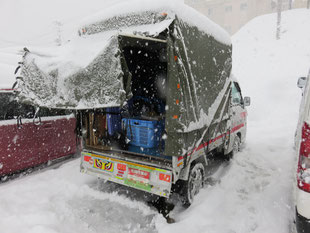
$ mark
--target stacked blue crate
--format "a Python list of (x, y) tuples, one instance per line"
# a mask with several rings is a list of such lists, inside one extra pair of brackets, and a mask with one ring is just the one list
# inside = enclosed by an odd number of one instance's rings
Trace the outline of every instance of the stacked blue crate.
[[(121, 132), (121, 111), (119, 107), (111, 107), (106, 109), (107, 115), (108, 132), (110, 136), (112, 136), (117, 132)], [(109, 113), (111, 114), (108, 114)]]
[(132, 152), (146, 154), (150, 155), (159, 156), (164, 149), (164, 141), (162, 138), (164, 127), (164, 120), (159, 121), (153, 120), (153, 121), (134, 119), (129, 119), (125, 118), (121, 121), (126, 132), (126, 136), (129, 141), (129, 146), (128, 150)]

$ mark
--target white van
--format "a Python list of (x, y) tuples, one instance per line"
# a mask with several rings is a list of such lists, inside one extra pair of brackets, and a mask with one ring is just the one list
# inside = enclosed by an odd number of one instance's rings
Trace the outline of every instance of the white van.
[(298, 87), (303, 88), (303, 95), (300, 110), (299, 120), (296, 135), (296, 146), (298, 157), (297, 179), (296, 204), (296, 227), (298, 233), (306, 233), (310, 232), (310, 89), (310, 69), (309, 74), (307, 78), (303, 77), (298, 80)]

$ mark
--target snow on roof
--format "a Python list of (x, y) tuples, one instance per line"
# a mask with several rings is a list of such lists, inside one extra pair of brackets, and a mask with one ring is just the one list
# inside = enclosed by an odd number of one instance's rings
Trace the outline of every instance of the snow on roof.
[[(112, 37), (120, 33), (116, 30), (112, 30), (106, 32), (72, 38), (72, 40), (61, 46), (41, 48), (29, 48), (32, 59), (34, 59), (37, 66), (46, 73), (50, 72), (57, 69), (60, 80), (63, 79), (75, 73), (89, 65), (109, 44)], [(172, 20), (165, 20), (156, 24), (144, 25), (126, 28), (122, 30), (122, 34), (131, 34), (134, 32), (147, 32), (148, 35), (156, 35), (166, 29), (172, 22)]]
[[(165, 20), (158, 23), (128, 27), (121, 31), (117, 30), (113, 30), (87, 35), (78, 36), (65, 44), (61, 46), (57, 46), (46, 48), (31, 48), (24, 58), (24, 63), (21, 74), (24, 81), (19, 82), (19, 86), (23, 89), (20, 95), (40, 106), (55, 106), (60, 107), (57, 103), (71, 107), (82, 109), (86, 108), (119, 106), (124, 92), (122, 85), (119, 79), (121, 70), (119, 62), (115, 57), (118, 49), (116, 39), (118, 35), (126, 33), (131, 34), (135, 32), (145, 33), (149, 36), (156, 35), (165, 30), (172, 22), (172, 20)], [(96, 75), (90, 74), (94, 71)], [(37, 99), (39, 93), (40, 97)]]
[(175, 0), (168, 0), (170, 1), (162, 0), (153, 1), (151, 0), (133, 0), (120, 3), (108, 8), (103, 11), (91, 16), (84, 19), (81, 23), (81, 29), (87, 25), (93, 25), (107, 20), (114, 17), (119, 17), (123, 15), (129, 15), (133, 13), (153, 12), (164, 13), (168, 14), (168, 18), (174, 18), (174, 13), (185, 22), (192, 26), (196, 26), (207, 34), (212, 36), (222, 43), (230, 45), (231, 43), (230, 35), (223, 29), (205, 16), (199, 12), (179, 1)]
[[(19, 87), (23, 86), (23, 90), (20, 95), (31, 101), (35, 101), (37, 105), (53, 106), (57, 103), (59, 99), (63, 99), (62, 103), (66, 102), (66, 106), (74, 106), (80, 108), (118, 106), (121, 102), (117, 94), (123, 92), (122, 83), (118, 80), (119, 74), (108, 66), (108, 60), (99, 66), (100, 61), (97, 58), (109, 57), (111, 61), (117, 54), (117, 48), (110, 49), (117, 43), (115, 40), (119, 34), (141, 35), (145, 37), (156, 37), (162, 32), (166, 30), (176, 18), (191, 26), (195, 26), (202, 32), (212, 36), (222, 43), (231, 45), (230, 36), (224, 30), (204, 16), (189, 7), (174, 0), (168, 2), (160, 0), (155, 3), (149, 0), (133, 0), (106, 9), (103, 13), (97, 14), (82, 21), (83, 26), (79, 31), (79, 35), (64, 43), (60, 46), (56, 46), (43, 48), (29, 48), (30, 52), (25, 56), (24, 63), (22, 70), (22, 75), (25, 81), (19, 82)], [(113, 95), (109, 94), (105, 85), (106, 94), (98, 89), (98, 85), (92, 84), (94, 89), (102, 94), (100, 103), (95, 103), (95, 90), (92, 88), (92, 93), (88, 95), (90, 83), (103, 75), (104, 72), (110, 78), (111, 84), (115, 89)], [(89, 74), (97, 70), (95, 76)], [(47, 97), (48, 94), (55, 97), (51, 99)], [(115, 65), (120, 66), (116, 60), (114, 59)], [(102, 79), (96, 81), (103, 83)], [(40, 98), (36, 98), (39, 92)], [(106, 84), (109, 80), (105, 80)]]
[[(86, 67), (109, 43), (110, 38), (117, 33), (128, 33), (142, 32), (149, 36), (156, 36), (167, 28), (172, 23), (175, 14), (186, 22), (196, 26), (201, 30), (214, 37), (221, 42), (225, 44), (231, 44), (230, 35), (206, 17), (193, 9), (175, 0), (167, 1), (160, 0), (155, 2), (148, 0), (134, 0), (127, 2), (115, 5), (101, 12), (83, 20), (81, 24), (81, 28), (89, 27), (98, 24), (114, 17), (116, 17), (112, 23), (113, 30), (108, 30), (103, 33), (93, 33), (87, 36), (75, 37), (65, 44), (57, 47), (41, 48), (29, 48), (34, 57), (37, 55), (41, 58), (35, 60), (37, 66), (43, 71), (47, 73), (58, 68), (60, 74), (63, 78), (72, 74)], [(146, 12), (151, 11), (166, 13), (168, 14), (167, 18), (161, 22), (155, 23), (150, 19), (149, 14), (145, 15), (149, 19), (144, 21), (140, 13)], [(120, 16), (126, 16), (133, 13), (137, 13), (136, 17), (141, 17), (138, 19), (132, 19), (131, 26), (127, 19), (127, 23), (123, 26), (120, 21)]]
[(58, 74), (60, 79), (69, 76), (74, 73), (86, 67), (108, 44), (110, 39), (115, 32), (109, 32), (107, 33), (103, 33), (92, 35), (85, 37), (77, 37), (73, 39), (69, 42), (61, 46), (50, 47), (42, 48), (29, 48), (30, 50), (32, 59), (34, 59), (37, 66), (44, 72), (48, 73), (54, 70), (58, 69)]

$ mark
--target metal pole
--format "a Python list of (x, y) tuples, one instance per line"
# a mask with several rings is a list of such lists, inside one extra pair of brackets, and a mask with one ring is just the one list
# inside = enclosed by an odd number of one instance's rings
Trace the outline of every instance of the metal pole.
[(278, 0), (277, 7), (277, 26), (276, 39), (278, 40), (280, 39), (281, 27), (281, 21), (282, 5), (282, 0)]
[(310, 0), (308, 0), (307, 3), (307, 9), (309, 9), (310, 7)]
[(292, 4), (293, 0), (289, 0), (289, 10), (293, 9), (292, 8), (292, 6), (293, 2)]

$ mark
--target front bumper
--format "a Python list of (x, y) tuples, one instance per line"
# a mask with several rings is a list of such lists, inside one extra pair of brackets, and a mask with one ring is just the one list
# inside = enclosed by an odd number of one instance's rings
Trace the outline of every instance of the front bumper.
[(298, 213), (297, 209), (296, 208), (296, 225), (297, 233), (309, 233), (310, 231), (310, 219), (308, 219), (304, 217)]

